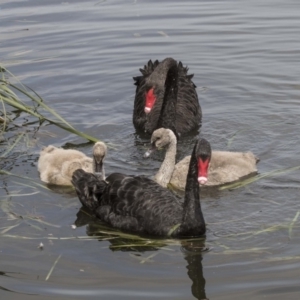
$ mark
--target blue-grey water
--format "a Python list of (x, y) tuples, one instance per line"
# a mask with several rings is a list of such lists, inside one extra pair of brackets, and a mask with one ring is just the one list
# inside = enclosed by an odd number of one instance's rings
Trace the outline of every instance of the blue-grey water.
[[(111, 144), (106, 162), (106, 172), (119, 171), (135, 174), (153, 175), (161, 162), (161, 155), (145, 161), (142, 156), (147, 146), (146, 141), (136, 135), (132, 123), (132, 111), (135, 88), (132, 78), (149, 59), (163, 59), (171, 56), (187, 65), (194, 78), (203, 112), (203, 125), (200, 133), (211, 142), (213, 149), (252, 151), (261, 159), (258, 166), (260, 174), (300, 166), (300, 145), (299, 124), (300, 116), (300, 33), (299, 2), (294, 0), (237, 1), (233, 0), (205, 1), (114, 1), (0, 0), (0, 63), (6, 66), (18, 79), (11, 78), (12, 83), (19, 80), (40, 94), (47, 104), (78, 129)], [(85, 140), (47, 123), (29, 123), (36, 120), (22, 112), (1, 136), (1, 169), (21, 177), (0, 174), (0, 297), (4, 299), (182, 299), (300, 299), (300, 240), (299, 169), (270, 175), (238, 189), (204, 192), (201, 201), (208, 231), (205, 239), (192, 242), (181, 242), (174, 240), (151, 241), (151, 247), (138, 244), (130, 239), (113, 238), (109, 229), (104, 229), (83, 213), (77, 215), (80, 205), (75, 193), (69, 190), (49, 189), (40, 181), (36, 164), (41, 147), (46, 145), (73, 146), (90, 155), (92, 145)], [(193, 140), (183, 139), (179, 145), (179, 157), (190, 154)], [(70, 226), (76, 222), (76, 230)]]

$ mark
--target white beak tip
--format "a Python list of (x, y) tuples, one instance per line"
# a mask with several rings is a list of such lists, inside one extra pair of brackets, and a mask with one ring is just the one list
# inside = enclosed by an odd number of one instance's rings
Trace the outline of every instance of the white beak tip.
[(201, 176), (197, 178), (199, 179), (198, 180), (199, 184), (203, 185), (206, 184), (207, 181), (207, 177)]
[(144, 111), (146, 114), (150, 113), (151, 109), (152, 108), (146, 107), (145, 106)]

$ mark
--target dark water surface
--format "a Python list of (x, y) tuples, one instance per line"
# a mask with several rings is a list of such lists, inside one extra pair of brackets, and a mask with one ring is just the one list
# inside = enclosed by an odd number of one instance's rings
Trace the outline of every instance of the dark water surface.
[[(117, 170), (133, 174), (153, 175), (161, 162), (161, 156), (145, 161), (142, 156), (146, 148), (142, 139), (136, 135), (131, 121), (135, 87), (132, 78), (149, 59), (161, 59), (171, 56), (189, 66), (197, 88), (203, 112), (202, 135), (210, 141), (214, 149), (245, 151), (250, 150), (260, 157), (259, 173), (299, 166), (300, 148), (299, 122), (300, 118), (300, 34), (299, 0), (234, 1), (70, 1), (0, 1), (0, 61), (23, 82), (38, 92), (49, 105), (80, 130), (113, 144), (106, 162), (107, 173)], [(68, 143), (76, 144), (81, 151), (90, 154), (92, 145), (54, 126), (20, 126), (25, 122), (34, 121), (23, 113), (14, 123), (20, 124), (5, 134), (1, 146), (1, 154), (15, 141), (17, 133), (23, 133), (19, 143), (1, 162), (2, 169), (31, 179), (1, 175), (0, 226), (0, 299), (193, 299), (300, 299), (300, 222), (298, 217), (300, 180), (299, 170), (266, 177), (239, 189), (203, 192), (201, 202), (208, 229), (206, 239), (194, 241), (150, 240), (147, 246), (125, 237), (112, 239), (112, 233), (82, 213), (76, 216), (80, 208), (79, 201), (73, 192), (59, 189), (48, 189), (39, 179), (36, 164), (41, 147), (50, 144), (63, 147)], [(193, 140), (187, 137), (179, 143), (179, 157), (190, 154)], [(44, 244), (43, 251), (38, 248), (40, 242)], [(75, 221), (78, 228), (71, 229)]]

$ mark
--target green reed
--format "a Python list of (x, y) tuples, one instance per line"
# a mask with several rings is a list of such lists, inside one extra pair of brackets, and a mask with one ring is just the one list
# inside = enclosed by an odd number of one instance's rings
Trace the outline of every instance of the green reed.
[[(2, 65), (0, 63), (0, 100), (2, 103), (2, 115), (0, 119), (0, 123), (2, 123), (2, 130), (5, 131), (8, 123), (13, 122), (11, 117), (8, 116), (7, 110), (6, 106), (12, 107), (16, 109), (18, 114), (25, 113), (30, 115), (36, 118), (41, 125), (45, 121), (67, 131), (79, 136), (92, 142), (97, 142), (98, 139), (87, 134), (77, 130), (68, 122), (62, 117), (53, 109), (48, 106), (39, 94), (38, 94), (30, 88), (26, 86), (16, 79), (17, 78)], [(40, 110), (45, 111), (52, 116), (50, 117), (45, 116)], [(18, 82), (18, 85), (11, 83), (12, 78)], [(23, 102), (21, 98), (25, 100)], [(27, 102), (30, 101), (30, 104)]]

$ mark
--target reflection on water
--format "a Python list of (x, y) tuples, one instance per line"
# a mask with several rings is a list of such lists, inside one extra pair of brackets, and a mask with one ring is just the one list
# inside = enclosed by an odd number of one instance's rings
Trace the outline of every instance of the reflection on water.
[[(98, 220), (92, 219), (90, 213), (87, 209), (82, 207), (77, 213), (77, 217), (74, 223), (78, 227), (87, 225), (87, 234), (91, 236), (97, 236), (100, 242), (103, 241), (109, 241), (110, 245), (109, 248), (113, 251), (125, 251), (141, 253), (142, 252), (157, 251), (170, 245), (170, 240), (158, 239), (149, 239), (121, 232), (106, 226)], [(196, 238), (198, 239), (178, 240), (174, 240), (173, 243), (180, 244), (183, 257), (186, 261), (187, 274), (191, 281), (191, 294), (197, 299), (202, 300), (207, 299), (205, 291), (205, 279), (203, 274), (202, 257), (203, 252), (209, 251), (205, 244), (205, 238)], [(145, 258), (143, 262), (149, 259)], [(154, 257), (153, 253), (150, 257)]]
[(187, 267), (188, 271), (187, 273), (192, 282), (191, 291), (193, 296), (197, 299), (207, 299), (205, 289), (205, 279), (203, 274), (202, 257), (202, 253), (204, 248), (205, 250), (204, 240), (200, 241), (190, 241), (182, 242), (182, 251), (187, 262)]

